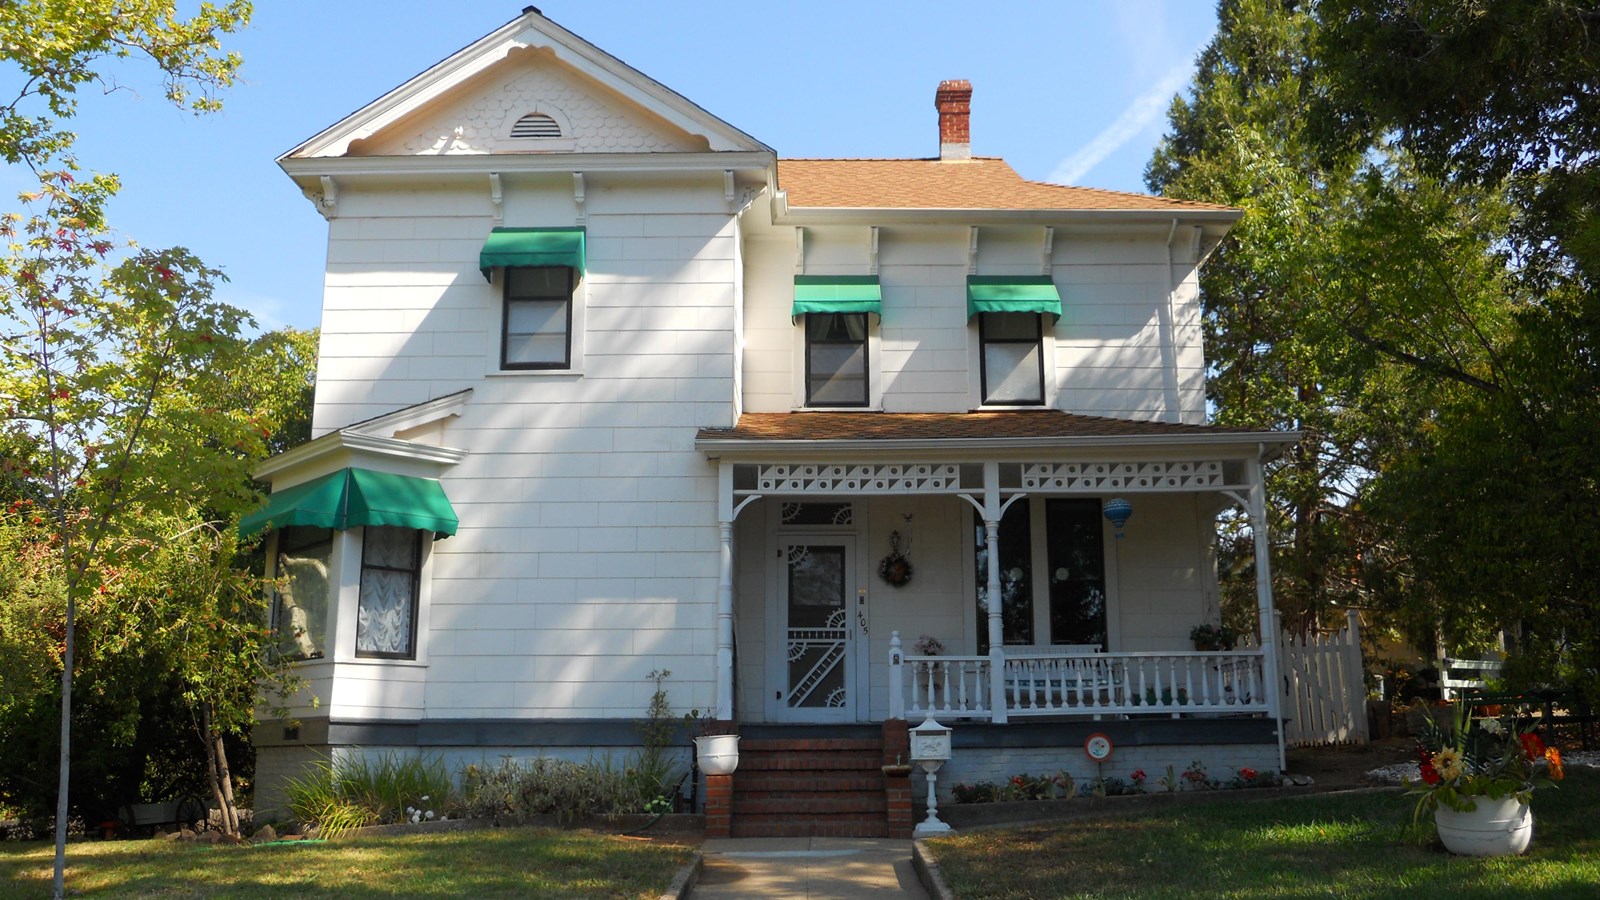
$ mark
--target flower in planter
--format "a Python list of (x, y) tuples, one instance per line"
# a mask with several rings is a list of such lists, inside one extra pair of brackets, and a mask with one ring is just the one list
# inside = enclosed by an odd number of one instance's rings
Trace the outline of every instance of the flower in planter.
[(1413, 820), (1442, 806), (1460, 812), (1475, 810), (1478, 796), (1500, 801), (1510, 797), (1527, 804), (1535, 788), (1565, 776), (1558, 749), (1546, 747), (1542, 739), (1531, 730), (1520, 733), (1497, 718), (1471, 719), (1470, 708), (1458, 704), (1448, 728), (1430, 719), (1422, 726), (1418, 749), (1420, 781), (1407, 782), (1410, 794), (1418, 797)]
[(945, 652), (945, 645), (937, 638), (923, 633), (913, 644), (914, 654), (922, 656), (938, 656)]

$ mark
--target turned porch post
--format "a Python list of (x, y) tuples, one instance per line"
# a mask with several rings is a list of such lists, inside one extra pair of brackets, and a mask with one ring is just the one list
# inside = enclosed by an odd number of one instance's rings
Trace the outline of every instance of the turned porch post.
[(1258, 458), (1247, 461), (1249, 492), (1248, 514), (1254, 538), (1258, 616), (1263, 673), (1269, 714), (1275, 720), (1279, 753), (1279, 771), (1286, 769), (1285, 737), (1282, 711), (1284, 688), (1279, 671), (1278, 646), (1280, 639), (1276, 622), (1271, 580), (1270, 549), (1264, 478), (1261, 462)]
[(716, 620), (716, 719), (726, 722), (732, 721), (734, 712), (733, 695), (734, 672), (733, 643), (733, 564), (732, 543), (734, 511), (733, 506), (733, 465), (727, 462), (720, 462), (718, 472), (718, 521), (720, 537), (720, 557)]
[(999, 522), (1003, 513), (1000, 498), (999, 468), (997, 462), (987, 462), (983, 464), (984, 482), (984, 502), (983, 513), (987, 562), (987, 626), (990, 662), (990, 697), (992, 721), (1003, 724), (1008, 721), (1004, 689), (1004, 664), (1001, 583), (999, 549)]

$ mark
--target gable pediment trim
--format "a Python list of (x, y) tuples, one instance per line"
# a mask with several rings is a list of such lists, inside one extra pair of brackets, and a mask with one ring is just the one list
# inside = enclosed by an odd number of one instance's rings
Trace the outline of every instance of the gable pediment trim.
[(281, 165), (292, 159), (343, 157), (354, 141), (368, 138), (505, 59), (514, 49), (544, 49), (565, 65), (624, 96), (686, 132), (706, 137), (712, 151), (774, 152), (769, 147), (530, 8), (521, 15), (353, 113), (278, 158)]

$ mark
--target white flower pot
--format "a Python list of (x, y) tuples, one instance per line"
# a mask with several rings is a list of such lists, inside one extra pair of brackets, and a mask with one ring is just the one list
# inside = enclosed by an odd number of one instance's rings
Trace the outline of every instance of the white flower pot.
[(1435, 812), (1435, 821), (1440, 838), (1447, 850), (1454, 854), (1466, 856), (1497, 856), (1522, 854), (1528, 847), (1532, 839), (1533, 819), (1528, 804), (1512, 798), (1497, 800), (1479, 796), (1474, 798), (1477, 809), (1463, 813), (1441, 805)]
[(730, 775), (736, 770), (739, 760), (738, 735), (709, 735), (695, 738), (697, 763), (702, 772), (708, 775)]

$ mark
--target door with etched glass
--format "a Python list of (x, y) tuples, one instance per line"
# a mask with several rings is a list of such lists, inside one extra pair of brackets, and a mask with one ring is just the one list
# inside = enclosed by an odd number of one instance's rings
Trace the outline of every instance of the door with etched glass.
[(857, 633), (864, 625), (864, 598), (855, 597), (852, 547), (839, 537), (791, 537), (780, 542), (779, 604), (782, 627), (783, 665), (775, 698), (779, 703), (781, 720), (815, 722), (855, 720)]

